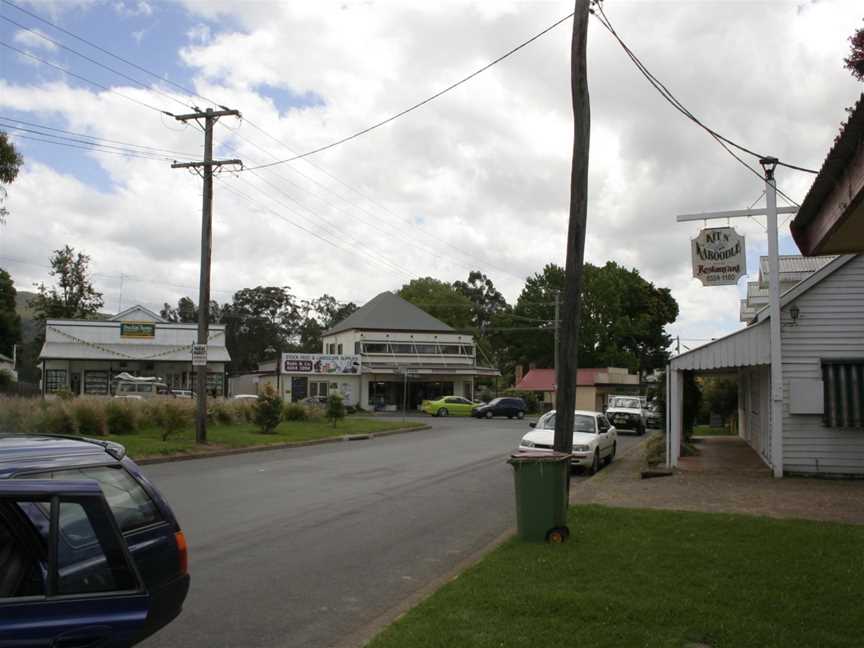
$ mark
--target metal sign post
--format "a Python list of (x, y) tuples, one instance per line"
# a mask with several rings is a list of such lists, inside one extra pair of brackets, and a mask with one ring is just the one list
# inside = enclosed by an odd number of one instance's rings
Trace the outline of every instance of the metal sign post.
[(798, 207), (776, 207), (776, 184), (774, 173), (777, 162), (777, 158), (764, 158), (759, 161), (765, 172), (766, 208), (680, 215), (676, 217), (677, 222), (686, 222), (747, 217), (762, 215), (767, 216), (769, 275), (769, 292), (771, 376), (771, 460), (774, 477), (783, 477), (782, 435), (782, 401), (783, 397), (782, 354), (780, 316), (779, 248), (777, 214), (793, 214), (798, 212)]

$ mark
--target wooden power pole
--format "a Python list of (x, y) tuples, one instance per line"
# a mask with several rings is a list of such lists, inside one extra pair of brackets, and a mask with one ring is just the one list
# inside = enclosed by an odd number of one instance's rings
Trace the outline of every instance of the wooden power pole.
[(569, 222), (567, 242), (564, 295), (556, 377), (557, 393), (554, 447), (555, 451), (571, 453), (572, 445), (578, 361), (577, 357), (583, 276), (585, 236), (587, 219), (587, 198), (590, 131), (590, 107), (587, 80), (587, 30), (590, 0), (575, 0), (573, 30), (571, 46), (571, 85), (574, 131)]
[[(196, 391), (197, 399), (196, 422), (196, 443), (207, 443), (207, 381), (206, 346), (208, 342), (209, 330), (210, 276), (212, 245), (212, 209), (213, 187), (213, 168), (225, 165), (242, 165), (241, 160), (213, 160), (213, 132), (216, 121), (223, 116), (240, 116), (239, 111), (227, 109), (215, 111), (209, 108), (204, 111), (176, 116), (177, 120), (182, 122), (203, 119), (205, 137), (204, 158), (202, 162), (173, 163), (171, 168), (203, 168), (203, 192), (200, 271), (197, 343), (199, 350), (203, 345), (204, 355), (204, 366), (193, 367), (196, 371)], [(194, 353), (191, 360), (196, 363)]]

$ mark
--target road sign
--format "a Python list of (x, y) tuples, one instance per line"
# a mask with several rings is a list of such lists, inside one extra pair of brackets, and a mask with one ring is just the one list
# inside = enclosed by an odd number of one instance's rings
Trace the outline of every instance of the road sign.
[(192, 344), (192, 366), (207, 366), (207, 344)]

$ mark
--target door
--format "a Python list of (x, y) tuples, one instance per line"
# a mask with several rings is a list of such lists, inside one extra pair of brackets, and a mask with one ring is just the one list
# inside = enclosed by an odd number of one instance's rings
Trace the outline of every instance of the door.
[(308, 377), (293, 377), (291, 380), (292, 402), (296, 402), (301, 401), (308, 396)]
[(473, 404), (471, 401), (461, 397), (450, 397), (445, 399), (445, 405), (451, 415), (470, 415)]
[(81, 372), (73, 372), (70, 376), (70, 390), (73, 395), (79, 395), (82, 393), (81, 388)]
[(98, 483), (94, 481), (18, 480), (0, 480), (0, 591), (0, 646), (10, 645), (32, 648), (86, 648), (90, 647), (117, 648), (133, 644), (142, 632), (149, 610), (149, 598)]
[(604, 416), (597, 415), (596, 420), (597, 430), (599, 438), (598, 444), (600, 448), (601, 456), (605, 456), (611, 453), (612, 446), (614, 441), (610, 432), (610, 425)]

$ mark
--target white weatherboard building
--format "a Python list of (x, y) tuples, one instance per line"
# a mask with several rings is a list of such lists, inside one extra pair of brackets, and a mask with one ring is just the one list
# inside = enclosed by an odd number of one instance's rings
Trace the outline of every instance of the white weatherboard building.
[[(175, 389), (193, 389), (194, 374), (191, 362), (191, 348), (197, 337), (197, 324), (170, 323), (142, 306), (134, 306), (107, 320), (47, 320), (45, 341), (39, 357), (42, 374), (42, 393), (49, 395), (65, 389), (76, 395), (106, 396), (112, 394), (114, 377), (122, 371), (137, 376), (156, 376)], [(211, 324), (208, 345), (208, 385), (212, 394), (225, 394), (225, 370), (230, 358), (225, 345), (225, 327)]]
[(232, 393), (256, 393), (264, 383), (273, 384), (286, 400), (299, 401), (309, 398), (323, 400), (330, 393), (341, 392), (347, 404), (382, 411), (402, 410), (403, 404), (409, 409), (417, 409), (423, 400), (452, 395), (473, 398), (475, 378), (483, 376), (498, 376), (498, 370), (477, 364), (473, 336), (459, 332), (393, 293), (383, 292), (323, 334), (321, 354), (283, 354), (277, 368), (268, 363), (260, 367), (261, 371), (232, 379)]
[(769, 311), (767, 306), (758, 310), (749, 326), (716, 341), (673, 358), (668, 366), (668, 457), (671, 465), (678, 465), (682, 433), (683, 373), (737, 375), (739, 390), (739, 433), (777, 475), (791, 474), (847, 476), (864, 476), (864, 255), (843, 255), (821, 264), (802, 281), (785, 291), (781, 296), (782, 396), (782, 426), (771, 425), (771, 401)]

